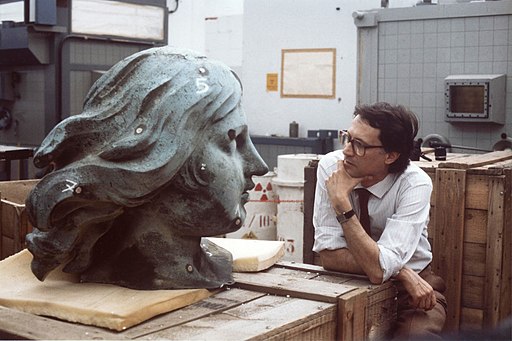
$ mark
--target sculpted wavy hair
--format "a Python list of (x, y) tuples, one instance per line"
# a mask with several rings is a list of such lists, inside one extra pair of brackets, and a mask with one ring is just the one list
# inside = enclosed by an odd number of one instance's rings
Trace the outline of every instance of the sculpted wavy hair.
[(129, 57), (116, 64), (93, 85), (86, 97), (82, 113), (68, 118), (57, 125), (44, 140), (34, 156), (34, 164), (39, 167), (50, 167), (54, 169), (38, 183), (25, 202), (29, 219), (35, 228), (27, 237), (27, 246), (34, 256), (32, 271), (42, 281), (48, 272), (65, 262), (65, 272), (81, 272), (91, 263), (90, 250), (126, 209), (146, 203), (172, 182), (178, 181), (189, 187), (205, 185), (194, 178), (194, 165), (189, 160), (201, 137), (211, 125), (221, 120), (240, 105), (242, 91), (240, 82), (234, 73), (223, 64), (208, 59), (191, 51), (163, 47), (145, 50)]

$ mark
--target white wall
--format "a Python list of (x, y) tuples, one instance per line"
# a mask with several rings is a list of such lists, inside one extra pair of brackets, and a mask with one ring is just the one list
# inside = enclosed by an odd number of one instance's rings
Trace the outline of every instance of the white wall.
[[(356, 99), (356, 27), (353, 21), (352, 14), (355, 10), (376, 8), (380, 6), (380, 0), (356, 0), (352, 1), (330, 0), (313, 1), (309, 0), (244, 0), (244, 25), (243, 68), (242, 79), (244, 86), (244, 105), (252, 134), (263, 135), (273, 134), (287, 136), (289, 132), (289, 123), (295, 121), (299, 123), (299, 137), (305, 137), (308, 130), (347, 128), (351, 121)], [(280, 98), (280, 92), (266, 92), (266, 73), (278, 73), (281, 79), (281, 49), (336, 48), (336, 94), (334, 99), (312, 99)]]
[[(295, 121), (299, 123), (299, 136), (304, 137), (309, 130), (346, 128), (350, 123), (356, 99), (356, 28), (352, 16), (353, 11), (380, 7), (381, 0), (180, 0), (178, 11), (169, 16), (169, 44), (196, 50), (216, 59), (223, 61), (231, 67), (241, 76), (244, 88), (244, 107), (248, 118), (251, 134), (288, 136), (289, 123)], [(266, 73), (277, 73), (281, 78), (281, 50), (294, 48), (336, 48), (337, 59), (336, 86), (336, 95), (334, 99), (302, 99), (280, 98), (279, 92), (266, 92)], [(389, 7), (412, 6), (416, 0), (390, 0)], [(168, 6), (171, 10), (175, 8), (175, 0), (168, 0)]]
[[(217, 17), (239, 15), (243, 14), (243, 0), (179, 0), (178, 10), (169, 16), (169, 44), (176, 46), (192, 49), (205, 54), (206, 30), (205, 26), (209, 19)], [(167, 5), (170, 11), (176, 9), (176, 0), (167, 0)]]

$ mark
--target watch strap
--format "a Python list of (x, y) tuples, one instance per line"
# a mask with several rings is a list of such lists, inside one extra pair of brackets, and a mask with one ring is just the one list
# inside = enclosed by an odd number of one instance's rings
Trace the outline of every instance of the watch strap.
[(351, 217), (355, 215), (355, 213), (353, 209), (350, 210), (346, 212), (343, 212), (343, 213), (336, 216), (336, 218), (340, 224), (342, 224), (349, 220)]

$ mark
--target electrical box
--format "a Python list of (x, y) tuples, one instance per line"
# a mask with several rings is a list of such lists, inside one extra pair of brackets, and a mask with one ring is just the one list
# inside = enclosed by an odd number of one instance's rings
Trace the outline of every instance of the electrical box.
[(481, 123), (485, 122), (501, 124), (505, 124), (506, 75), (502, 74), (490, 74), (486, 75), (452, 75), (445, 78), (445, 110), (446, 112), (445, 121), (454, 122), (476, 122)]

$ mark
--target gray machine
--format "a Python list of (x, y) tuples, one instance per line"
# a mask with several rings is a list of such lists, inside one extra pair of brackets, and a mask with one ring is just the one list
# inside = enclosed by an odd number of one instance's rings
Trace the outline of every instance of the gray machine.
[(58, 122), (67, 117), (81, 112), (82, 102), (87, 92), (96, 79), (118, 61), (131, 54), (155, 46), (167, 45), (168, 33), (168, 12), (165, 0), (140, 0), (118, 1), (96, 0), (0, 0), (0, 145), (26, 146), (33, 147), (38, 146), (46, 135)]

